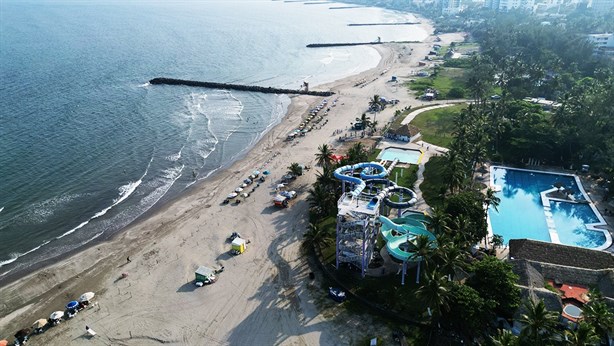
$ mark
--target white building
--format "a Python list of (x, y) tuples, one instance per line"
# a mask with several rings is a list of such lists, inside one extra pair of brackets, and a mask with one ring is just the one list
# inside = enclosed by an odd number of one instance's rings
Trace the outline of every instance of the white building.
[(592, 34), (588, 35), (588, 39), (596, 46), (594, 52), (597, 54), (601, 54), (610, 55), (614, 54), (614, 34), (610, 33), (606, 33), (602, 34)]
[(489, 8), (499, 11), (504, 12), (509, 11), (514, 9), (518, 9), (530, 11), (534, 11), (533, 10), (535, 4), (535, 0), (489, 0), (487, 3)]

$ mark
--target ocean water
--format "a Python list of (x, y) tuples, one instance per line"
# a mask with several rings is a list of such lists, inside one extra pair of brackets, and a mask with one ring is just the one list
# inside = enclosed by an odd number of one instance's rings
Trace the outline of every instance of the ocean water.
[(347, 23), (413, 21), (413, 15), (374, 8), (331, 10), (332, 3), (314, 5), (277, 1), (33, 1), (1, 0), (0, 5), (0, 200), (0, 278), (119, 231), (152, 207), (160, 205), (239, 157), (284, 116), (289, 102), (286, 96), (175, 86), (151, 86), (146, 81), (159, 76), (188, 79), (296, 88), (305, 80), (314, 85), (335, 80), (376, 66), (380, 58), (374, 49), (367, 47), (308, 49), (304, 45), (315, 42), (370, 41), (380, 38), (385, 41), (422, 40), (427, 34), (417, 26), (380, 26), (348, 27)]

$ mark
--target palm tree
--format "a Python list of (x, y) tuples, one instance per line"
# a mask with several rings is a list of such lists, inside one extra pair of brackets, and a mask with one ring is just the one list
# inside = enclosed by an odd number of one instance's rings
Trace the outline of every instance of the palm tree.
[(318, 147), (318, 153), (315, 154), (317, 162), (318, 165), (324, 167), (330, 167), (332, 163), (332, 160), (331, 156), (333, 153), (330, 147), (326, 144), (323, 144)]
[(414, 239), (409, 241), (408, 244), (412, 253), (410, 259), (414, 261), (418, 261), (417, 271), (416, 278), (416, 283), (419, 283), (421, 263), (424, 261), (427, 266), (433, 253), (433, 244), (431, 240), (425, 235), (417, 235)]
[(360, 162), (364, 162), (368, 160), (368, 155), (363, 144), (361, 142), (357, 142), (351, 147), (350, 148), (347, 153), (347, 162), (350, 164), (354, 164)]
[(336, 214), (336, 203), (334, 191), (320, 184), (315, 183), (312, 188), (308, 190), (307, 200), (310, 206), (310, 209), (315, 212), (318, 217)]
[(424, 302), (432, 322), (437, 322), (442, 312), (448, 310), (448, 302), (450, 295), (449, 282), (447, 279), (446, 275), (440, 273), (436, 270), (434, 270), (424, 275), (423, 283), (417, 290), (415, 294), (420, 301)]
[(289, 166), (287, 167), (288, 171), (287, 173), (288, 173), (294, 176), (299, 176), (303, 174), (303, 169), (301, 165), (298, 163), (294, 162)]
[(334, 190), (337, 186), (337, 182), (338, 182), (334, 177), (334, 171), (332, 168), (325, 166), (322, 167), (322, 172), (317, 172), (316, 175), (316, 183), (328, 189)]
[(547, 310), (542, 299), (536, 304), (534, 301), (530, 299), (525, 303), (526, 313), (521, 315), (519, 322), (523, 325), (520, 336), (522, 341), (534, 346), (545, 345), (555, 334), (555, 329), (558, 322), (558, 314)]
[(503, 329), (504, 330), (498, 330), (497, 336), (491, 337), (491, 340), (494, 346), (519, 346), (520, 344), (518, 337), (515, 336), (511, 331)]
[(307, 247), (316, 246), (320, 248), (327, 246), (333, 243), (334, 240), (331, 235), (321, 228), (314, 224), (310, 223), (306, 231), (303, 236), (304, 237), (304, 241), (303, 245)]
[(432, 207), (432, 211), (427, 217), (427, 222), (428, 229), (432, 231), (434, 234), (438, 234), (447, 233), (450, 229), (448, 225), (450, 220), (450, 216), (445, 212), (443, 208)]
[(614, 315), (611, 310), (600, 295), (591, 292), (590, 294), (591, 300), (583, 306), (582, 313), (584, 321), (593, 326), (596, 334), (602, 338), (606, 337), (608, 333), (612, 332), (614, 329)]
[(371, 121), (370, 117), (368, 117), (366, 113), (363, 113), (359, 119), (357, 116), (356, 121), (357, 123), (361, 123), (363, 127), (363, 132), (364, 134), (364, 129), (371, 126)]
[(485, 195), (484, 202), (487, 206), (487, 208), (491, 206), (498, 212), (498, 207), (501, 201), (500, 198), (495, 195), (495, 191), (493, 189), (489, 188), (486, 191)]
[(595, 346), (600, 344), (601, 338), (596, 334), (594, 329), (592, 325), (581, 320), (580, 322), (575, 330), (565, 330), (565, 344), (573, 346)]
[(375, 111), (373, 122), (377, 121), (376, 120), (377, 112), (382, 109), (383, 109), (385, 105), (378, 94), (376, 94), (370, 99), (369, 103), (369, 107)]
[(369, 107), (377, 112), (378, 111), (382, 108), (383, 108), (384, 104), (381, 99), (380, 95), (376, 94), (369, 100)]
[(448, 187), (451, 193), (454, 193), (455, 191), (462, 190), (465, 185), (467, 179), (465, 162), (464, 163), (462, 158), (455, 151), (449, 150), (446, 154), (448, 162)]
[(491, 243), (494, 249), (496, 249), (500, 247), (504, 244), (504, 239), (501, 235), (497, 234), (493, 234), (492, 238), (491, 239)]
[(439, 247), (435, 251), (435, 256), (438, 263), (438, 267), (443, 273), (448, 275), (448, 280), (452, 281), (453, 277), (458, 269), (461, 269), (465, 264), (464, 260), (466, 256), (465, 252), (460, 249), (456, 244), (451, 242), (443, 244), (439, 244)]

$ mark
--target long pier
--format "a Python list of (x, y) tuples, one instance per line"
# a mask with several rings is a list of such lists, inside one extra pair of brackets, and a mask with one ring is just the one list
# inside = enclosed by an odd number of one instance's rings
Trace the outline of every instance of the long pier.
[(298, 90), (268, 87), (249, 85), (230, 84), (226, 83), (197, 81), (177, 79), (170, 78), (158, 77), (149, 81), (150, 84), (173, 85), (180, 85), (220, 89), (246, 91), (276, 94), (295, 94), (317, 96), (330, 96), (335, 93), (331, 91), (316, 91)]

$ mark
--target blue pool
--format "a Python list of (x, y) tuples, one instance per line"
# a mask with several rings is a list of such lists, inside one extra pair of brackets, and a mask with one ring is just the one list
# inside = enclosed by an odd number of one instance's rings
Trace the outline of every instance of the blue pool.
[(403, 163), (414, 164), (418, 164), (421, 158), (422, 153), (419, 150), (405, 149), (389, 147), (380, 152), (377, 158), (379, 160), (393, 161), (395, 159), (399, 159), (399, 162)]
[[(496, 194), (500, 199), (498, 212), (491, 207), (488, 212), (490, 224), (493, 233), (503, 236), (506, 244), (510, 239), (521, 239), (525, 238), (551, 242), (551, 238), (540, 193), (553, 188), (555, 183), (560, 183), (571, 192), (576, 201), (586, 201), (584, 195), (578, 186), (574, 177), (570, 175), (563, 175), (514, 169), (503, 167), (491, 167), (491, 183), (501, 189)], [(600, 223), (601, 221), (589, 204), (565, 202), (550, 198), (550, 207), (555, 230), (561, 244), (593, 248), (602, 247), (607, 242), (604, 232), (587, 229), (586, 224)]]

